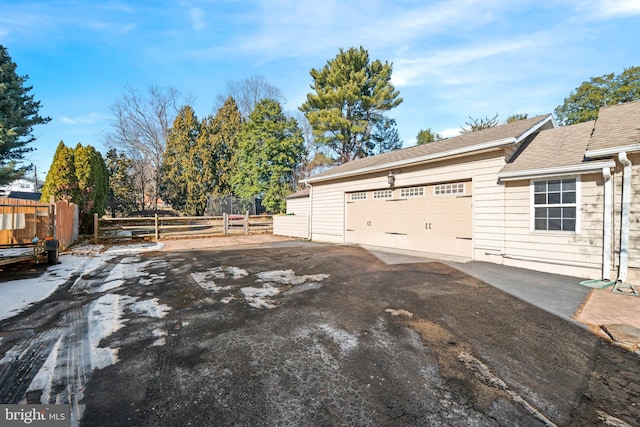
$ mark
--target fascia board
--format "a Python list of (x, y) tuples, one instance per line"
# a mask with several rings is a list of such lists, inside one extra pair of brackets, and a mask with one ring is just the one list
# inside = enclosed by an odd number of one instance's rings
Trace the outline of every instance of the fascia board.
[(617, 155), (618, 153), (625, 152), (629, 152), (640, 151), (640, 144), (633, 144), (631, 145), (614, 147), (594, 150), (590, 150), (585, 152), (585, 156), (589, 158), (594, 158)]
[(498, 177), (500, 181), (508, 181), (538, 177), (583, 174), (601, 171), (604, 168), (611, 168), (615, 167), (615, 161), (605, 161), (603, 162), (591, 162), (587, 164), (535, 169), (502, 173), (498, 173)]
[(306, 183), (311, 183), (337, 179), (352, 176), (359, 175), (392, 169), (404, 166), (418, 164), (440, 159), (487, 150), (515, 144), (517, 141), (515, 137), (510, 137), (499, 140), (492, 141), (485, 143), (468, 146), (446, 151), (418, 157), (414, 157), (394, 162), (382, 164), (356, 170), (343, 172), (316, 178), (311, 177), (302, 181)]
[(557, 127), (554, 120), (553, 119), (552, 115), (550, 115), (541, 121), (536, 125), (532, 127), (524, 133), (517, 139), (516, 143), (518, 143), (522, 141), (527, 138), (527, 137), (533, 133), (538, 131), (543, 125), (550, 121), (552, 122), (554, 128), (556, 128)]

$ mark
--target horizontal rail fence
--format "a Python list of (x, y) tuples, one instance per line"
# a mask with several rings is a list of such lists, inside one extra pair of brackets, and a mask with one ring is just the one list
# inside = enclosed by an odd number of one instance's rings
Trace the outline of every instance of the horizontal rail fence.
[(154, 239), (186, 237), (207, 237), (258, 234), (272, 233), (273, 229), (273, 220), (271, 215), (231, 215), (225, 214), (221, 216), (186, 217), (161, 217), (157, 215), (152, 217), (118, 218), (99, 218), (94, 215), (94, 239), (96, 243), (100, 240)]

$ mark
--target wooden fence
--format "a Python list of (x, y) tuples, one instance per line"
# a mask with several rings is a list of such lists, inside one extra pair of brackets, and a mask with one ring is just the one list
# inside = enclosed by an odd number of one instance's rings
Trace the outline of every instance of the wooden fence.
[(53, 236), (53, 207), (45, 203), (34, 201), (18, 199), (0, 198), (0, 244), (7, 245), (18, 245), (30, 243), (35, 236), (37, 236), (42, 239), (49, 236)]
[[(37, 201), (9, 198), (0, 198), (0, 244), (6, 245), (30, 243), (36, 235), (41, 239), (48, 237), (54, 237), (60, 242), (61, 250), (70, 246), (78, 237), (79, 215), (78, 206), (67, 201), (60, 201), (54, 204), (50, 204)], [(55, 229), (53, 219), (55, 215)]]
[(153, 217), (117, 218), (100, 217), (94, 216), (94, 239), (96, 243), (102, 240), (117, 240), (146, 239), (159, 240), (165, 238), (208, 237), (273, 233), (273, 220), (271, 215), (233, 215), (194, 217), (159, 217), (157, 214)]

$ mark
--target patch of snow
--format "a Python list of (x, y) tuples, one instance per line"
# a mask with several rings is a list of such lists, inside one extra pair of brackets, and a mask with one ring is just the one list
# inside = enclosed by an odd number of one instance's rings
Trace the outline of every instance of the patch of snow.
[(57, 341), (43, 364), (32, 381), (27, 391), (42, 390), (41, 402), (48, 403), (51, 393), (55, 370), (58, 362), (58, 356), (63, 345), (63, 339), (61, 336)]
[(98, 263), (94, 266), (90, 258), (71, 255), (60, 255), (60, 264), (48, 267), (41, 277), (17, 280), (0, 283), (0, 316), (0, 320), (5, 319), (20, 313), (33, 304), (46, 298), (52, 294), (57, 288), (65, 283), (76, 272), (83, 271), (89, 268), (97, 268), (100, 263)]
[(154, 251), (158, 251), (165, 247), (163, 243), (143, 243), (141, 244), (136, 244), (126, 245), (114, 246), (108, 249), (105, 253), (110, 254), (134, 254), (138, 253)]
[(276, 307), (273, 300), (265, 297), (274, 296), (280, 293), (280, 289), (274, 287), (268, 283), (265, 283), (262, 288), (248, 287), (241, 288), (240, 290), (249, 306), (254, 308), (265, 309), (272, 309)]
[(121, 318), (125, 307), (132, 302), (133, 298), (114, 294), (106, 294), (91, 303), (88, 312), (89, 342), (91, 349), (91, 369), (102, 369), (117, 362), (118, 349), (114, 349), (107, 347), (100, 347), (100, 342), (124, 326)]
[(247, 276), (249, 273), (245, 270), (241, 268), (230, 266), (217, 266), (219, 267), (211, 268), (204, 272), (191, 272), (190, 275), (197, 284), (206, 290), (217, 292), (227, 290), (231, 290), (230, 286), (221, 287), (216, 284), (215, 280), (230, 279), (236, 280)]
[(239, 279), (248, 276), (249, 273), (245, 270), (241, 268), (235, 267), (229, 266), (231, 267), (227, 267), (227, 271), (231, 276), (234, 279)]
[(221, 303), (226, 304), (230, 303), (232, 301), (236, 300), (237, 298), (233, 296), (227, 296), (229, 297), (222, 298), (220, 301)]
[(116, 280), (112, 280), (105, 283), (101, 286), (92, 292), (93, 293), (98, 293), (107, 291), (122, 286), (126, 281), (122, 279), (118, 279)]
[(152, 332), (152, 336), (156, 338), (158, 338), (150, 345), (153, 346), (162, 346), (166, 344), (166, 340), (167, 332), (160, 329), (154, 329)]
[(130, 310), (135, 313), (150, 317), (159, 318), (164, 318), (171, 309), (168, 305), (164, 304), (160, 304), (157, 298), (147, 300), (139, 301), (134, 302), (131, 306)]
[(286, 285), (299, 285), (311, 281), (318, 282), (326, 279), (330, 276), (326, 274), (321, 274), (296, 276), (294, 270), (288, 269), (290, 270), (276, 270), (257, 273), (258, 280), (264, 282), (274, 282)]

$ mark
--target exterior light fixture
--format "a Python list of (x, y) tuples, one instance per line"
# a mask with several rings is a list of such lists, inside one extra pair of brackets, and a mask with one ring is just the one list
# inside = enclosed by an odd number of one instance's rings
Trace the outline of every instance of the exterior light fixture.
[(389, 184), (391, 188), (393, 188), (395, 183), (395, 174), (391, 171), (390, 171), (387, 178), (388, 178), (388, 184)]

